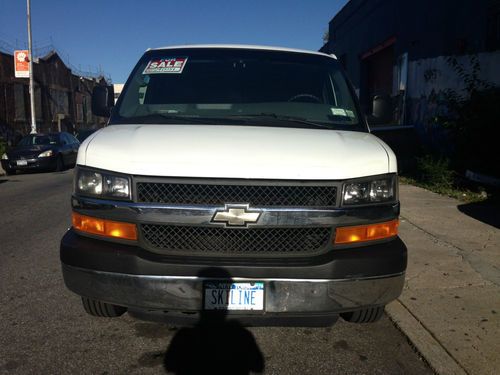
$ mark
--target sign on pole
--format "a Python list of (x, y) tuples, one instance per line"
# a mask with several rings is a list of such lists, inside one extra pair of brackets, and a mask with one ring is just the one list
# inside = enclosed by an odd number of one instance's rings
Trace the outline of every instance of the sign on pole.
[(15, 76), (17, 78), (29, 78), (29, 57), (28, 50), (18, 50), (14, 51), (14, 56)]

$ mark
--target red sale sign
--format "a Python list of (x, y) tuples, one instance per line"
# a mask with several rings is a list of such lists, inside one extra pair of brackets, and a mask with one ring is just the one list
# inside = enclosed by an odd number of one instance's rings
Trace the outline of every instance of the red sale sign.
[(165, 58), (150, 60), (143, 72), (143, 74), (178, 74), (182, 73), (187, 61), (187, 57), (173, 57), (169, 58)]
[(14, 51), (14, 57), (15, 77), (18, 78), (29, 78), (29, 67), (28, 50), (18, 50)]

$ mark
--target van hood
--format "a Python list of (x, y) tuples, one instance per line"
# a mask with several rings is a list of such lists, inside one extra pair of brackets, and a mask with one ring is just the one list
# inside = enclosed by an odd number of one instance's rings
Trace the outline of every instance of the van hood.
[(181, 177), (267, 179), (334, 180), (397, 172), (396, 161), (393, 151), (378, 138), (368, 133), (319, 129), (216, 125), (144, 125), (115, 125), (106, 127), (95, 133), (80, 146), (77, 164), (134, 175)]

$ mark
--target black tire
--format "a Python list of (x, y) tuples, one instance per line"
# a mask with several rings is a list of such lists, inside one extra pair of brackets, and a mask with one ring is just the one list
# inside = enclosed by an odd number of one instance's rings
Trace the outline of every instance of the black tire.
[(344, 313), (340, 314), (343, 319), (348, 322), (355, 323), (370, 323), (377, 322), (382, 317), (384, 310), (384, 306), (376, 307)]
[(64, 170), (64, 163), (63, 159), (61, 155), (60, 155), (57, 157), (55, 171), (57, 171), (59, 172)]
[(15, 175), (16, 174), (16, 170), (14, 169), (7, 168), (5, 171), (6, 175), (11, 176), (11, 175)]
[(124, 314), (128, 310), (124, 307), (106, 303), (101, 301), (91, 299), (86, 297), (82, 297), (83, 306), (86, 312), (90, 315), (98, 317), (118, 317)]

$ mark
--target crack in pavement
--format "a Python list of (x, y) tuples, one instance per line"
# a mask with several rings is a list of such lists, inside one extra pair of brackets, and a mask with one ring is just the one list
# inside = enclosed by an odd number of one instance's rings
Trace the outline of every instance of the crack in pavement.
[[(475, 272), (479, 274), (481, 278), (497, 286), (500, 286), (500, 282), (485, 275), (478, 267), (477, 262), (470, 258), (474, 251), (464, 249), (452, 243), (442, 239), (430, 232), (424, 228), (416, 224), (401, 214), (401, 218), (403, 219), (412, 226), (425, 234), (435, 243), (455, 250), (455, 255), (459, 257), (463, 261), (467, 263)], [(498, 272), (498, 267), (492, 264), (488, 264), (481, 261), (480, 263), (484, 266), (492, 268)]]

